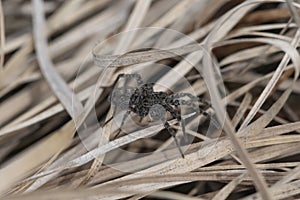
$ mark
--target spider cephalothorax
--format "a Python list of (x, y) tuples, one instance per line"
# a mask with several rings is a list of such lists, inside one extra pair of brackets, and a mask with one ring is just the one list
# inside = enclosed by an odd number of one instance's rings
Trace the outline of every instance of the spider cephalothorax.
[[(140, 75), (138, 74), (120, 74), (117, 79), (118, 80), (122, 77), (126, 79), (132, 78), (137, 81), (137, 88), (130, 87), (126, 87), (126, 85), (122, 88), (116, 88), (110, 98), (113, 105), (122, 109), (126, 111), (121, 122), (118, 132), (116, 136), (120, 133), (126, 119), (131, 112), (135, 114), (140, 117), (140, 121), (148, 115), (154, 120), (160, 120), (164, 125), (164, 126), (172, 136), (179, 150), (182, 157), (184, 158), (184, 155), (181, 149), (175, 136), (176, 132), (172, 129), (170, 125), (166, 119), (166, 112), (169, 112), (173, 118), (177, 119), (177, 121), (181, 123), (182, 130), (185, 137), (185, 123), (180, 114), (179, 109), (180, 105), (187, 105), (193, 107), (196, 112), (209, 116), (203, 109), (199, 108), (199, 102), (206, 107), (210, 105), (205, 101), (189, 93), (178, 93), (170, 95), (164, 92), (160, 91), (157, 92), (153, 90), (154, 83), (148, 83), (144, 84)], [(180, 99), (187, 96), (188, 100)], [(105, 124), (113, 118), (104, 123)]]

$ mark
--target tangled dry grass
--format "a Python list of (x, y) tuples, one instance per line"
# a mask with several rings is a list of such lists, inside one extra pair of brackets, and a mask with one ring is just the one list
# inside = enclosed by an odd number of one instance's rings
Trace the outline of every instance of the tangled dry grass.
[[(182, 0), (125, 0), (121, 1), (99, 0), (42, 1), (38, 0), (1, 0), (0, 5), (0, 103), (0, 198), (7, 199), (181, 199), (300, 199), (300, 107), (298, 103), (300, 90), (299, 74), (300, 60), (298, 49), (300, 37), (299, 2), (290, 0)], [(163, 91), (191, 92), (210, 101), (213, 107), (208, 111), (217, 118), (222, 127), (207, 135), (209, 122), (205, 117), (182, 112), (185, 118), (193, 117), (187, 123), (187, 134), (194, 137), (190, 145), (185, 146), (185, 158), (180, 157), (171, 137), (161, 124), (142, 125), (117, 139), (112, 139), (117, 126), (100, 126), (103, 122), (111, 116), (113, 112), (107, 99), (113, 89), (114, 81), (119, 73), (140, 72), (145, 80), (154, 79), (156, 90)], [(170, 120), (179, 135), (182, 129)], [(183, 80), (188, 82), (190, 88), (183, 84)], [(154, 151), (158, 153), (142, 154)]]

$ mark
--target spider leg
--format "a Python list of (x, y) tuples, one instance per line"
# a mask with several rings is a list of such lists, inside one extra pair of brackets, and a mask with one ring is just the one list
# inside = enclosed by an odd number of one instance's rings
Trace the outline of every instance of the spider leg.
[(181, 105), (187, 105), (192, 107), (197, 113), (197, 114), (201, 115), (201, 114), (205, 116), (207, 118), (209, 118), (216, 128), (220, 129), (219, 123), (212, 117), (212, 115), (207, 112), (202, 108), (201, 108), (191, 101), (182, 100), (180, 101)]
[(129, 78), (133, 78), (136, 79), (138, 87), (139, 86), (140, 86), (144, 84), (142, 78), (140, 74), (136, 73), (131, 74), (127, 74), (121, 73), (123, 74), (119, 74), (115, 82), (116, 83), (118, 82), (120, 78), (127, 78), (125, 79)]
[(185, 157), (181, 148), (180, 147), (176, 137), (176, 132), (171, 128), (169, 123), (168, 122), (163, 120), (163, 119), (160, 120), (164, 123), (164, 127), (166, 128), (173, 138), (177, 147), (178, 147), (178, 149), (183, 159)]
[(117, 109), (113, 109), (112, 116), (106, 121), (102, 124), (102, 128), (103, 127), (112, 120), (115, 114), (116, 110)]
[(180, 122), (182, 129), (183, 134), (185, 142), (188, 142), (186, 132), (186, 130), (185, 125), (186, 127), (185, 121), (181, 116), (178, 109), (179, 109), (178, 106), (175, 105), (177, 112), (177, 120), (180, 121)]
[[(221, 128), (219, 124), (212, 116), (212, 115), (200, 108), (199, 109), (199, 114), (201, 114), (205, 116), (206, 118), (210, 118), (209, 119), (214, 125), (217, 129), (220, 129)], [(197, 105), (194, 106), (197, 107)]]
[(124, 124), (126, 119), (129, 115), (131, 111), (130, 110), (126, 111), (126, 112), (123, 117), (121, 123), (120, 127), (118, 128), (118, 132), (116, 134), (113, 139), (117, 138), (118, 134), (119, 135)]
[(179, 106), (180, 104), (178, 100), (175, 100), (174, 105), (176, 109), (173, 109), (171, 106), (167, 104), (163, 105), (167, 111), (169, 111), (171, 113), (172, 117), (176, 118), (178, 122), (180, 122), (181, 125), (184, 138), (184, 139), (187, 143), (186, 131), (185, 126), (185, 121), (181, 116), (179, 112)]
[(189, 93), (177, 93), (169, 96), (170, 98), (176, 100), (174, 99), (178, 99), (184, 97), (189, 97), (190, 99), (190, 101), (195, 102), (199, 102), (203, 104), (205, 105), (203, 106), (209, 107), (211, 106), (210, 103), (199, 97), (193, 95)]
[(180, 121), (181, 125), (184, 138), (184, 139), (187, 143), (186, 131), (185, 126), (185, 121), (181, 116), (179, 112), (179, 105), (175, 104), (176, 112), (177, 120)]
[[(213, 122), (215, 126), (219, 128), (218, 123), (213, 119), (209, 113), (205, 112), (206, 109), (212, 106), (211, 105), (211, 104), (203, 99), (193, 95), (189, 93), (175, 93), (177, 94), (170, 95), (168, 100), (172, 105), (176, 105), (176, 100), (177, 102), (179, 98), (185, 97), (189, 97), (191, 99), (189, 100), (180, 100), (180, 104), (183, 105), (187, 105), (193, 107), (193, 108), (198, 114), (202, 114)], [(204, 108), (201, 108), (195, 104), (195, 102), (199, 102), (203, 104), (204, 104)]]

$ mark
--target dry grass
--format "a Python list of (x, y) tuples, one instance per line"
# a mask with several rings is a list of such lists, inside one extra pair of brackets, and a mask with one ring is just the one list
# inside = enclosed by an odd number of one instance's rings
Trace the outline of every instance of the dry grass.
[[(299, 79), (300, 55), (297, 49), (300, 41), (299, 3), (291, 0), (232, 0), (228, 1), (210, 0), (125, 0), (121, 1), (97, 0), (48, 1), (36, 0), (23, 0), (15, 1), (1, 0), (0, 5), (0, 134), (0, 198), (7, 199), (184, 199), (300, 199), (300, 105), (300, 84)], [(139, 72), (145, 81), (155, 79), (155, 90), (166, 91), (189, 92), (209, 100), (213, 106), (206, 111), (215, 116), (221, 126), (209, 133), (208, 119), (183, 109), (189, 139), (194, 137), (190, 145), (185, 145), (185, 159), (181, 158), (172, 138), (159, 122), (137, 129), (128, 120), (124, 128), (131, 132), (113, 140), (117, 128), (112, 121), (102, 128), (101, 124), (112, 116), (113, 112), (107, 99), (118, 73)], [(169, 120), (180, 137), (182, 131), (176, 120)], [(155, 154), (143, 154), (154, 150)], [(134, 152), (138, 154), (129, 154), (125, 152)]]

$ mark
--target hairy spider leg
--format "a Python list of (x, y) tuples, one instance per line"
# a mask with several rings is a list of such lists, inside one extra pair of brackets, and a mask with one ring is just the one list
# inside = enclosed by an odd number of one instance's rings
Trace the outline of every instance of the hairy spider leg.
[[(114, 108), (113, 111), (112, 115), (108, 120), (104, 122), (102, 126), (104, 126), (112, 120), (116, 113), (116, 108)], [(113, 99), (112, 94), (111, 96), (110, 94), (108, 98), (111, 103), (116, 104), (115, 106), (119, 106), (118, 105), (115, 101), (113, 101), (112, 97)], [(117, 97), (118, 99), (121, 98), (122, 95)], [(134, 89), (130, 87), (126, 89), (132, 89), (130, 90)], [(119, 89), (116, 89), (117, 92)], [(125, 92), (127, 92), (126, 90)]]
[(178, 99), (184, 97), (189, 97), (191, 101), (195, 102), (199, 102), (203, 104), (208, 107), (211, 107), (210, 103), (209, 103), (203, 99), (199, 97), (197, 97), (189, 93), (177, 93), (169, 96), (171, 97), (169, 98)]
[(174, 100), (174, 105), (176, 109), (177, 120), (180, 121), (183, 133), (184, 139), (187, 143), (186, 131), (185, 126), (185, 120), (182, 118), (180, 113), (179, 112), (179, 107), (180, 103), (179, 100)]
[(125, 122), (125, 121), (129, 115), (131, 111), (132, 110), (127, 110), (123, 117), (123, 119), (122, 119), (120, 127), (118, 128), (118, 132), (116, 134), (113, 139), (117, 138), (117, 137), (121, 132), (121, 130)]
[(173, 138), (178, 149), (183, 159), (185, 157), (181, 148), (179, 145), (179, 144), (176, 137), (176, 133), (170, 126), (170, 125), (166, 120), (162, 119), (161, 120), (163, 124), (164, 122), (164, 127), (166, 128)]
[[(102, 128), (103, 127), (110, 122), (113, 118), (115, 114), (116, 110), (117, 109), (113, 109), (113, 112), (111, 117), (106, 121), (102, 124)], [(110, 102), (112, 102), (111, 98), (112, 98), (110, 94), (109, 98)]]
[(171, 113), (172, 117), (176, 118), (179, 123), (180, 121), (180, 125), (181, 125), (184, 138), (184, 139), (187, 143), (186, 131), (185, 127), (185, 123), (184, 118), (183, 120), (179, 112), (179, 106), (180, 104), (178, 100), (174, 100), (176, 101), (172, 102), (175, 107), (175, 109), (171, 106), (167, 104), (164, 104), (165, 109)]
[[(184, 157), (184, 155), (182, 149), (181, 149), (177, 139), (176, 136), (176, 132), (172, 129), (170, 125), (166, 119), (165, 116), (161, 116), (160, 121), (161, 119), (161, 121), (164, 125), (165, 129), (166, 128), (173, 138), (178, 149), (182, 157), (183, 159)], [(178, 117), (178, 116), (175, 110), (170, 105), (164, 103), (159, 105), (162, 105), (169, 113), (170, 111), (171, 115), (179, 121), (177, 117)]]
[[(211, 104), (203, 99), (195, 96), (188, 93), (179, 93), (179, 94), (181, 97), (186, 96), (190, 97), (190, 101), (181, 100), (186, 105), (192, 106), (197, 113), (197, 111), (201, 112), (197, 114), (203, 114), (203, 115), (211, 120), (218, 129), (219, 127), (218, 123), (212, 118), (212, 116), (208, 113), (204, 111), (210, 107), (211, 107)], [(203, 108), (202, 108), (194, 103), (192, 102), (199, 102), (205, 105), (204, 106)], [(189, 103), (190, 102), (192, 103)]]
[(142, 79), (141, 75), (136, 73), (132, 74), (127, 74), (121, 73), (123, 74), (119, 74), (116, 80), (116, 84), (120, 78), (132, 78), (136, 79), (136, 80), (138, 87), (142, 86), (144, 84)]
[[(132, 74), (119, 74), (116, 82), (121, 78), (125, 78), (125, 81), (123, 89), (123, 93), (124, 95), (127, 91), (127, 82), (129, 78), (134, 78), (136, 80), (137, 84), (138, 87), (142, 86), (144, 83), (140, 74), (134, 73)], [(123, 121), (122, 123), (124, 123)], [(135, 90), (136, 92), (136, 89)], [(127, 116), (126, 117), (127, 119)]]
[(209, 113), (205, 111), (194, 103), (193, 102), (193, 101), (182, 100), (180, 101), (181, 105), (187, 105), (193, 107), (193, 108), (197, 113), (197, 114), (201, 115), (201, 114), (205, 116), (205, 117), (210, 119), (208, 120), (212, 120), (211, 121), (215, 126), (216, 128), (220, 129), (220, 127), (218, 123)]
[(179, 112), (179, 105), (175, 105), (175, 106), (177, 113), (177, 117), (178, 115), (177, 120), (180, 121), (181, 125), (184, 138), (185, 142), (188, 142), (186, 134), (186, 130), (185, 125), (186, 127), (185, 121), (181, 116), (181, 114)]

